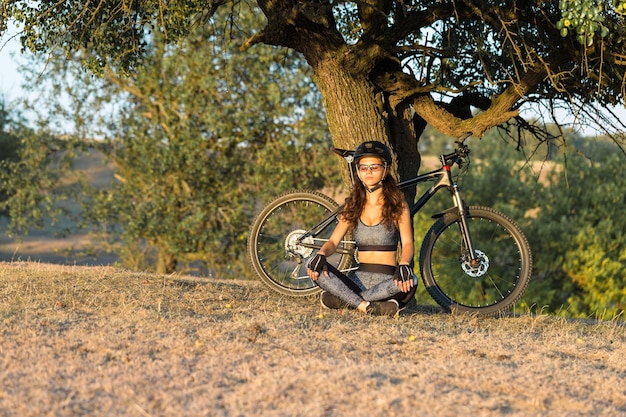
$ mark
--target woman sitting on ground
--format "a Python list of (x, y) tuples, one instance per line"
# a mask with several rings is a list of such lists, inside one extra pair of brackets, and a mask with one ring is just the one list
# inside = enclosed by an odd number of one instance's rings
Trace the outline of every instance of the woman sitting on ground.
[[(417, 279), (411, 267), (414, 252), (413, 233), (408, 205), (394, 178), (389, 174), (392, 158), (389, 148), (381, 142), (369, 141), (357, 146), (354, 156), (359, 180), (355, 184), (339, 217), (339, 221), (330, 238), (309, 262), (307, 272), (310, 278), (318, 284), (323, 290), (320, 301), (324, 307), (337, 309), (348, 307), (355, 308), (361, 312), (379, 315), (396, 315), (413, 296)], [(326, 258), (335, 252), (340, 242), (349, 230), (357, 245), (359, 266), (352, 279), (336, 270), (329, 272)], [(397, 252), (399, 241), (401, 245), (399, 261)]]

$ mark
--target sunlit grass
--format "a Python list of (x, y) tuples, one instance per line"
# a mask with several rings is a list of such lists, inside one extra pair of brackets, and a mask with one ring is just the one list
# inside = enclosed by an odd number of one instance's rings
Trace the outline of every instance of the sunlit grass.
[(323, 310), (316, 298), (288, 298), (276, 294), (255, 281), (208, 280), (184, 276), (162, 276), (107, 267), (77, 267), (17, 262), (0, 264), (0, 415), (38, 416), (45, 415), (151, 415), (236, 416), (240, 415), (303, 416), (473, 415), (552, 416), (618, 415), (626, 410), (626, 392), (622, 386), (626, 371), (626, 340), (624, 322), (618, 319), (573, 320), (527, 311), (504, 318), (487, 318), (439, 313), (433, 306), (415, 305), (395, 319), (364, 316), (356, 312)]

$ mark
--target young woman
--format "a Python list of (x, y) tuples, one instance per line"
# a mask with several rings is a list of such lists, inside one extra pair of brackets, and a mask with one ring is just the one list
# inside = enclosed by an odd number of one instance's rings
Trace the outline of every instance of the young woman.
[[(380, 141), (368, 141), (358, 146), (354, 155), (359, 181), (357, 181), (340, 215), (339, 222), (329, 239), (309, 262), (307, 272), (310, 278), (324, 290), (321, 295), (321, 304), (327, 308), (353, 307), (364, 313), (380, 315), (395, 315), (414, 294), (413, 287), (418, 283), (411, 267), (414, 251), (413, 234), (409, 210), (403, 194), (398, 188), (395, 179), (389, 174), (392, 158), (389, 148)], [(326, 258), (334, 253), (341, 240), (348, 231), (351, 231), (357, 247), (359, 267), (352, 279), (340, 273), (329, 273)], [(398, 263), (398, 245), (400, 241), (401, 249)]]

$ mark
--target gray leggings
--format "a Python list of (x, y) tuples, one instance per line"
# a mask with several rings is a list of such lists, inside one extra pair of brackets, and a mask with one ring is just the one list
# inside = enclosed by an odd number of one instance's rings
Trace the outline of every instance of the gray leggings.
[(394, 299), (401, 301), (407, 296), (402, 292), (394, 282), (393, 277), (393, 273), (394, 267), (389, 267), (387, 272), (373, 272), (357, 270), (352, 279), (341, 273), (336, 274), (329, 271), (327, 278), (323, 272), (316, 281), (318, 286), (336, 296), (350, 306), (356, 308), (362, 301), (380, 301)]

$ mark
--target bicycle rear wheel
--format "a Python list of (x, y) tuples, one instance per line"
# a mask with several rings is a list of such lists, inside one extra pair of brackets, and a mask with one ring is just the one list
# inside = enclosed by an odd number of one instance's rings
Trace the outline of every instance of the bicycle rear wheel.
[(532, 256), (528, 241), (519, 227), (505, 215), (487, 207), (469, 207), (467, 217), (468, 224), (478, 261), (475, 265), (471, 263), (460, 232), (459, 223), (460, 217), (457, 211), (447, 213), (432, 226), (424, 239), (420, 253), (420, 270), (425, 287), (433, 299), (446, 310), (456, 312), (464, 312), (484, 314), (493, 314), (506, 310), (521, 298), (530, 281), (532, 269)]
[[(300, 241), (300, 238), (330, 215), (339, 206), (333, 199), (318, 192), (306, 190), (299, 190), (280, 195), (266, 205), (257, 216), (251, 226), (248, 242), (248, 253), (252, 267), (264, 283), (281, 294), (292, 296), (304, 296), (317, 293), (322, 290), (305, 274), (308, 261), (331, 235), (337, 223), (336, 217), (314, 236), (308, 236)], [(339, 270), (346, 271), (352, 265), (354, 258), (354, 244), (350, 240), (350, 236), (346, 235), (337, 252), (326, 259)]]

